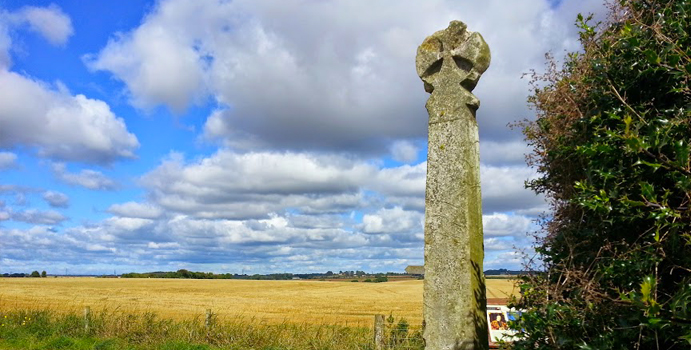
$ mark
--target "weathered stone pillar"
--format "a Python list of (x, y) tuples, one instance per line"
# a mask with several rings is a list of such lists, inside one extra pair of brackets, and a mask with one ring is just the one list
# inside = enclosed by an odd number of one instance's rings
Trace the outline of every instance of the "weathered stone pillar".
[(479, 106), (479, 100), (471, 93), (483, 72), (488, 68), (490, 61), (490, 49), (480, 34), (467, 31), (465, 24), (459, 21), (452, 21), (447, 29), (437, 32), (425, 39), (417, 50), (416, 67), (427, 92), (432, 93), (426, 104), (429, 115), (429, 131), (426, 194), (425, 230), (424, 337), (427, 350), (488, 349), (485, 285), (483, 271), (483, 242), (479, 160), (479, 138), (475, 113)]

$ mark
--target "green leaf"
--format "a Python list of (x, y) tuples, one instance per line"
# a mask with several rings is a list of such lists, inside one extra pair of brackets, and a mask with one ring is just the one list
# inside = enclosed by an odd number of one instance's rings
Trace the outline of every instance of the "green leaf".
[(663, 321), (661, 318), (648, 318), (648, 324), (653, 325), (655, 325)]
[(655, 285), (655, 281), (653, 277), (651, 276), (645, 276), (642, 283), (641, 284), (640, 289), (641, 287), (641, 301), (648, 303), (649, 303), (654, 300), (651, 297), (652, 290), (653, 290)]
[(662, 167), (662, 164), (658, 163), (653, 163), (642, 160), (639, 159), (634, 165), (645, 165), (653, 168), (653, 171), (655, 171), (661, 167)]
[(640, 184), (643, 197), (647, 199), (651, 199), (656, 198), (653, 185), (649, 183), (645, 182), (640, 183)]
[(655, 51), (651, 49), (648, 49), (644, 51), (644, 55), (646, 56), (647, 61), (651, 64), (658, 64), (660, 63), (660, 59), (658, 55)]
[(686, 168), (688, 164), (690, 151), (689, 144), (683, 140), (680, 140), (674, 143), (674, 147), (676, 156), (675, 158), (675, 162), (679, 167)]

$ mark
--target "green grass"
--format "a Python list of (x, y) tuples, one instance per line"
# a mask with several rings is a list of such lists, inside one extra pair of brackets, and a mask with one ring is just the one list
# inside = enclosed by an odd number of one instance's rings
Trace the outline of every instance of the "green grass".
[[(218, 349), (241, 350), (368, 350), (373, 349), (373, 329), (357, 327), (282, 323), (275, 325), (266, 324), (254, 319), (219, 320), (213, 315), (207, 328), (202, 317), (187, 321), (176, 321), (158, 318), (154, 313), (128, 314), (116, 311), (103, 310), (91, 313), (86, 329), (84, 316), (75, 314), (60, 314), (46, 310), (0, 310), (0, 349), (51, 350), (55, 349), (100, 350), (130, 349), (135, 350), (206, 350)], [(419, 332), (411, 333), (412, 340), (391, 345), (390, 349), (422, 349)]]

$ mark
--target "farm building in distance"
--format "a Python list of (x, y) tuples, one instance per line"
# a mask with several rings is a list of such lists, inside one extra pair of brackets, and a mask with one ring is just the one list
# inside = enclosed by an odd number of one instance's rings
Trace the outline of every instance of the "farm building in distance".
[(424, 276), (425, 270), (424, 271), (424, 266), (420, 266), (410, 265), (405, 268), (405, 270), (406, 274), (411, 275), (420, 276)]

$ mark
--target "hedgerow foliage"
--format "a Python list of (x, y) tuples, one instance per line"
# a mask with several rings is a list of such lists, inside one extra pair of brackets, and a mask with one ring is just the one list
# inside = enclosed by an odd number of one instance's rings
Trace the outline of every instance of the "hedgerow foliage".
[(524, 294), (516, 306), (525, 310), (520, 321), (513, 325), (521, 338), (512, 345), (515, 349), (688, 349), (691, 345), (691, 146), (691, 38), (691, 0), (627, 0), (611, 5), (609, 19), (597, 25), (579, 15), (581, 52), (570, 54), (561, 69), (549, 58), (548, 73), (533, 76), (534, 93), (529, 101), (537, 112), (537, 120), (523, 123), (525, 137), (534, 150), (527, 161), (539, 171), (540, 177), (529, 182), (527, 187), (550, 198), (552, 214), (543, 224), (543, 234), (535, 246), (546, 272), (526, 278), (522, 287)]

